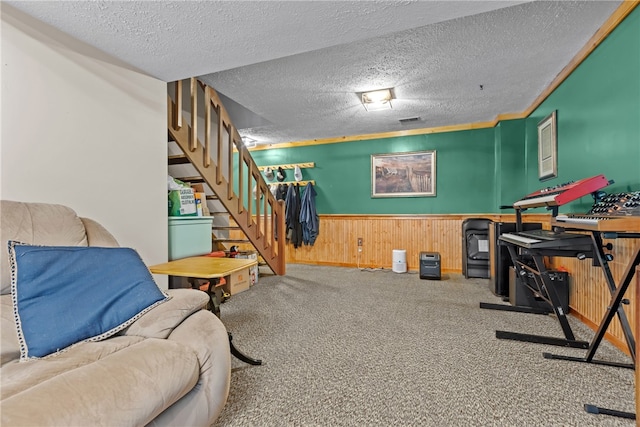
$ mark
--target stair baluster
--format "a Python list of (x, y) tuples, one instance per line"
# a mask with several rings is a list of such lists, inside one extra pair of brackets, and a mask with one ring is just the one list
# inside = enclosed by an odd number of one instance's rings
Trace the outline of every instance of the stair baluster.
[[(191, 99), (190, 106), (191, 124), (186, 127), (182, 126), (182, 80), (175, 83), (174, 100), (168, 95), (168, 111), (169, 135), (183, 151), (185, 156), (198, 172), (203, 181), (211, 188), (228, 213), (274, 273), (280, 275), (285, 274), (285, 250), (286, 236), (276, 236), (277, 231), (284, 233), (284, 202), (275, 200), (259, 170), (222, 104), (216, 91), (193, 78), (190, 79)], [(198, 90), (198, 86), (204, 90), (204, 144), (198, 138), (198, 96), (203, 92)], [(217, 114), (217, 152), (212, 156), (211, 149), (212, 113)], [(257, 199), (253, 200), (252, 185), (255, 181)], [(234, 168), (234, 151), (237, 152), (237, 168)], [(233, 189), (236, 183), (239, 195)]]

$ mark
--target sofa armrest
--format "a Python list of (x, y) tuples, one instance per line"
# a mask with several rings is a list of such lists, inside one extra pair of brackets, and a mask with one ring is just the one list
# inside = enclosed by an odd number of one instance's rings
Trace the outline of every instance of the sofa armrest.
[(204, 292), (198, 290), (186, 289), (171, 289), (166, 292), (171, 298), (146, 313), (124, 330), (121, 335), (166, 339), (174, 329), (192, 314), (204, 308), (209, 301), (208, 295)]
[(221, 320), (212, 313), (206, 310), (201, 310), (188, 318), (171, 333), (168, 340), (180, 343), (185, 346), (191, 348), (197, 356), (200, 364), (200, 377), (197, 384), (191, 391), (152, 421), (145, 427), (202, 426), (212, 426), (224, 407), (230, 390), (231, 370), (231, 355), (227, 331)]
[(118, 247), (119, 245), (117, 241), (109, 231), (97, 222), (91, 219), (80, 217), (81, 220), (85, 228), (87, 240), (89, 246), (114, 247)]
[(0, 336), (1, 340), (0, 347), (0, 366), (6, 363), (19, 360), (20, 356), (20, 346), (18, 338), (15, 319), (13, 309), (12, 295), (2, 295), (0, 298)]

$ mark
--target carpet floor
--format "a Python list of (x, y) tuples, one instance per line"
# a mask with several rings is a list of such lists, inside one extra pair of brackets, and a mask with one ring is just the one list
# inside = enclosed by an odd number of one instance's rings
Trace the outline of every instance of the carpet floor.
[[(441, 281), (421, 280), (416, 273), (397, 274), (390, 271), (288, 264), (286, 276), (263, 275), (250, 290), (233, 296), (221, 306), (221, 318), (234, 337), (234, 344), (247, 355), (264, 360), (262, 366), (250, 366), (232, 357), (231, 389), (227, 405), (214, 426), (617, 426), (635, 426), (634, 420), (586, 413), (582, 406), (586, 403), (621, 411), (634, 412), (634, 372), (630, 369), (567, 361), (543, 359), (542, 352), (584, 357), (587, 350), (495, 339), (496, 329), (563, 338), (562, 331), (555, 316), (529, 314), (479, 309), (479, 302), (502, 303), (490, 290), (487, 279), (466, 279), (460, 274), (445, 274)], [(602, 342), (595, 358), (630, 364), (630, 358), (607, 342)], [(577, 339), (590, 341), (595, 333), (575, 318), (568, 316)]]

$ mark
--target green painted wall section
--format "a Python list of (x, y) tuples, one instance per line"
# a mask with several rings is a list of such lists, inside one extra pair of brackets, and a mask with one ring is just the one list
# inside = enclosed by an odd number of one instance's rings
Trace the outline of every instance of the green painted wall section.
[[(609, 193), (636, 190), (640, 190), (640, 8), (636, 8), (592, 53), (526, 120), (527, 194), (539, 188), (602, 174), (615, 183), (603, 189)], [(557, 111), (558, 177), (541, 183), (537, 177), (537, 123), (553, 111)], [(588, 196), (560, 208), (560, 212), (586, 212), (594, 201)]]
[[(542, 188), (601, 174), (616, 182), (607, 188), (608, 192), (640, 190), (640, 8), (636, 8), (598, 48), (526, 119), (503, 121), (493, 128), (320, 145), (253, 151), (252, 155), (258, 165), (266, 165), (315, 162), (316, 168), (303, 170), (303, 179), (316, 181), (318, 212), (322, 214), (388, 214), (509, 213), (513, 210), (500, 211), (499, 206), (511, 204), (525, 195)], [(436, 197), (396, 198), (371, 198), (371, 154), (411, 152), (436, 149), (437, 155)], [(538, 180), (537, 163), (537, 123), (554, 110), (558, 112), (558, 177), (542, 182)], [(588, 196), (561, 208), (561, 212), (586, 212), (594, 201)], [(286, 179), (293, 180), (292, 169)]]
[[(523, 197), (527, 192), (523, 172), (525, 169), (524, 143), (526, 124), (524, 119), (520, 119), (500, 122), (496, 127), (496, 138), (495, 142), (496, 162), (496, 206), (511, 206), (513, 202)], [(505, 210), (504, 213), (512, 213), (514, 210)]]
[[(290, 164), (315, 161), (315, 168), (303, 169), (303, 180), (316, 180), (317, 209), (320, 214), (414, 214), (494, 212), (494, 129), (475, 130), (319, 145), (314, 145), (297, 148), (272, 149), (251, 152), (257, 165)], [(436, 197), (407, 197), (371, 198), (371, 154), (412, 152), (436, 149)], [(286, 180), (293, 180), (293, 171), (289, 170)]]

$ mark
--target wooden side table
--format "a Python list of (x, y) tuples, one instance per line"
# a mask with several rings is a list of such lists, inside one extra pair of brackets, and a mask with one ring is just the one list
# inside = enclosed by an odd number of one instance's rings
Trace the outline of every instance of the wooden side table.
[[(209, 286), (206, 292), (209, 296), (210, 300), (210, 309), (216, 316), (220, 317), (220, 312), (219, 307), (221, 302), (222, 292), (219, 285), (220, 278), (229, 276), (238, 271), (252, 267), (257, 265), (257, 259), (220, 258), (203, 256), (196, 256), (170, 261), (166, 263), (154, 265), (149, 267), (150, 272), (156, 274), (163, 274), (188, 278), (196, 290), (200, 288), (191, 281), (195, 279), (209, 279)], [(237, 349), (233, 343), (232, 333), (228, 332), (230, 348), (232, 355), (246, 363), (254, 365), (262, 365), (262, 360), (252, 358), (244, 354)]]

